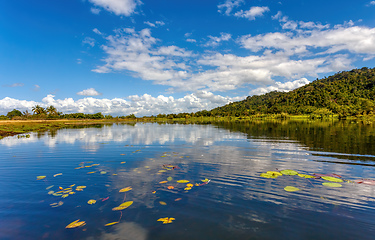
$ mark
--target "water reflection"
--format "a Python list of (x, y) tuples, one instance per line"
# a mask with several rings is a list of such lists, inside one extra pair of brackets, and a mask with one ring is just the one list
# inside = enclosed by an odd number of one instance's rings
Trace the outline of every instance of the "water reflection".
[[(303, 173), (336, 173), (350, 180), (373, 177), (372, 148), (367, 152), (357, 145), (339, 149), (336, 142), (310, 143), (307, 139), (319, 140), (314, 136), (303, 136), (296, 133), (294, 124), (257, 123), (238, 125), (223, 123), (218, 125), (141, 124), (129, 125), (108, 125), (92, 128), (62, 129), (53, 134), (33, 135), (29, 138), (7, 138), (0, 141), (0, 150), (4, 153), (0, 158), (0, 180), (3, 184), (0, 188), (0, 208), (0, 219), (7, 219), (1, 225), (11, 227), (5, 222), (15, 222), (19, 219), (18, 233), (28, 234), (37, 240), (43, 235), (57, 239), (270, 239), (277, 237), (284, 239), (334, 238), (353, 239), (370, 239), (374, 231), (375, 207), (375, 187), (344, 182), (342, 188), (328, 188), (322, 185), (322, 180), (306, 179), (295, 176), (283, 176), (276, 179), (260, 178), (260, 173), (272, 170), (293, 169)], [(49, 205), (55, 198), (47, 195), (45, 189), (47, 185), (68, 186), (72, 184), (87, 185), (87, 189), (63, 200), (65, 205), (51, 209)], [(320, 134), (324, 139), (326, 135), (320, 128), (330, 132), (335, 128), (336, 134), (341, 136), (340, 125), (319, 125), (315, 127), (307, 123), (298, 126), (304, 134)], [(119, 224), (112, 227), (105, 227), (105, 223), (117, 221), (121, 213), (110, 210), (123, 202), (133, 200), (133, 205), (124, 211)], [(210, 183), (185, 192), (183, 184), (175, 183), (180, 179), (186, 179), (196, 184), (206, 178), (211, 179)], [(67, 224), (79, 218), (87, 221), (87, 230), (64, 231)], [(370, 141), (371, 135), (359, 136), (363, 129), (349, 127), (348, 133), (356, 135), (355, 140)], [(347, 157), (357, 156), (368, 165), (337, 164), (338, 161), (353, 161)], [(155, 220), (162, 217), (173, 217), (177, 220), (171, 225), (163, 225)], [(283, 190), (285, 186), (295, 186), (303, 190), (292, 194)], [(46, 175), (49, 183), (34, 180), (37, 175)], [(76, 169), (83, 162), (90, 165), (94, 163), (101, 165)], [(163, 165), (178, 165), (178, 169), (164, 170)], [(134, 189), (125, 193), (119, 193), (119, 189), (130, 186)], [(97, 205), (87, 204), (87, 199), (98, 199)], [(174, 179), (166, 184), (159, 184), (168, 178)], [(173, 185), (176, 189), (167, 189), (167, 185)], [(62, 175), (54, 178), (59, 171)], [(161, 200), (168, 205), (160, 205)], [(8, 239), (16, 236), (9, 234)], [(32, 222), (38, 221), (38, 227)]]

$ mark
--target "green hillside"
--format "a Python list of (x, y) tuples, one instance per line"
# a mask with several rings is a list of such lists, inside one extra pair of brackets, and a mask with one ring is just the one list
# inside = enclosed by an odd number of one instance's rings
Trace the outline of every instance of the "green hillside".
[(271, 92), (263, 95), (247, 97), (245, 100), (228, 104), (224, 106), (216, 108), (207, 113), (211, 116), (247, 116), (257, 114), (276, 114), (285, 113), (293, 115), (306, 114), (337, 114), (342, 117), (348, 116), (365, 115), (373, 115), (375, 106), (375, 68), (370, 69), (365, 68), (341, 72), (329, 77), (322, 79), (318, 79), (309, 84), (289, 92)]

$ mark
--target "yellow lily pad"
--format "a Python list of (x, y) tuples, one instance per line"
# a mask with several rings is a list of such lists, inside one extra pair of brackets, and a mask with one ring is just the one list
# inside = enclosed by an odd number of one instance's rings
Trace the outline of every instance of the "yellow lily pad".
[(118, 223), (120, 222), (110, 222), (112, 223), (108, 223), (103, 226), (110, 226)]
[(97, 203), (95, 202), (97, 201), (92, 199), (87, 202), (87, 203), (91, 205)]
[(162, 221), (164, 225), (165, 224), (172, 223), (173, 221), (174, 219), (175, 221), (175, 218), (171, 218), (165, 217), (166, 218), (161, 218), (156, 221)]
[(128, 201), (123, 203), (117, 207), (113, 208), (112, 210), (116, 211), (118, 210), (122, 210), (127, 208), (134, 203), (132, 202), (134, 201)]
[(37, 176), (37, 180), (41, 180), (46, 178), (46, 176)]
[(176, 182), (181, 183), (189, 183), (189, 181), (187, 180), (179, 180)]
[(321, 177), (322, 179), (332, 182), (343, 182), (343, 180), (338, 178), (328, 176), (325, 176)]
[(283, 189), (286, 191), (291, 192), (298, 191), (301, 189), (291, 186), (287, 186)]
[(86, 224), (85, 221), (79, 221), (79, 219), (75, 221), (66, 226), (65, 228), (74, 228), (84, 226)]
[(298, 172), (293, 170), (287, 169), (288, 170), (284, 170), (280, 171), (281, 174), (286, 175), (298, 175)]
[(166, 205), (168, 204), (162, 201), (159, 201), (159, 204), (162, 205)]
[(132, 186), (131, 188), (130, 186), (119, 190), (119, 192), (126, 192), (132, 190)]
[(342, 187), (342, 185), (338, 183), (334, 182), (325, 182), (321, 184), (328, 187)]
[(304, 174), (298, 174), (299, 177), (306, 178), (313, 178), (315, 177), (310, 175)]

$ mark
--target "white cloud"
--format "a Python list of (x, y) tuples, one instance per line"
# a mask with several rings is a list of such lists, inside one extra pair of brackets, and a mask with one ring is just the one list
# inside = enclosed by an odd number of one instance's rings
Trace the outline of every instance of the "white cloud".
[(86, 89), (77, 93), (77, 95), (88, 96), (97, 96), (102, 95), (102, 94), (98, 92), (93, 88), (90, 88)]
[(229, 16), (233, 9), (239, 6), (244, 3), (244, 0), (226, 0), (225, 3), (221, 4), (218, 5), (218, 12), (226, 15)]
[(95, 29), (94, 27), (93, 32), (99, 35), (103, 35), (102, 34), (96, 27)]
[(165, 25), (166, 24), (162, 21), (157, 21), (154, 23), (148, 22), (150, 21), (147, 21), (143, 22), (151, 27), (157, 27)]
[(115, 35), (111, 35), (106, 38), (108, 44), (103, 46), (104, 51), (108, 54), (108, 57), (104, 60), (106, 65), (100, 66), (93, 70), (94, 72), (103, 73), (114, 71), (120, 71), (124, 70), (131, 71), (136, 77), (140, 77), (144, 80), (153, 80), (160, 84), (173, 86), (176, 81), (179, 81), (187, 75), (186, 69), (187, 67), (185, 63), (189, 61), (186, 58), (193, 56), (192, 52), (183, 49), (176, 46), (157, 46), (160, 40), (152, 37), (150, 29), (144, 29), (138, 32), (133, 29), (117, 29)]
[(198, 42), (194, 39), (186, 39), (186, 41), (191, 43), (195, 43)]
[(90, 11), (94, 14), (98, 15), (99, 14), (101, 10), (98, 8), (91, 8)]
[(97, 7), (90, 10), (95, 14), (99, 14), (98, 7), (100, 7), (104, 9), (117, 15), (121, 15), (128, 16), (132, 15), (134, 13), (137, 6), (143, 3), (139, 0), (88, 0), (92, 3)]
[(368, 6), (375, 5), (375, 1), (370, 1), (372, 2), (369, 2)]
[(272, 91), (287, 92), (303, 86), (310, 83), (306, 78), (301, 78), (301, 79), (293, 81), (285, 82), (286, 83), (277, 82), (276, 81), (274, 85), (267, 87), (263, 87), (255, 89), (251, 91), (250, 91), (249, 95), (259, 95), (267, 93)]
[(52, 105), (60, 111), (64, 113), (72, 113), (76, 112), (91, 113), (101, 112), (104, 114), (110, 114), (115, 116), (120, 115), (125, 115), (134, 114), (138, 116), (151, 115), (156, 115), (160, 113), (165, 113), (194, 112), (206, 109), (210, 109), (227, 104), (227, 103), (244, 99), (245, 97), (238, 97), (234, 98), (221, 96), (205, 91), (199, 91), (195, 93), (188, 94), (181, 98), (176, 99), (171, 96), (165, 96), (161, 95), (154, 97), (148, 94), (145, 94), (141, 96), (135, 95), (129, 96), (127, 101), (123, 98), (105, 99), (98, 99), (91, 97), (87, 97), (82, 99), (74, 100), (72, 98), (56, 99), (54, 95), (48, 95), (39, 102), (14, 99), (7, 97), (3, 99), (0, 99), (0, 114), (5, 114), (13, 109), (26, 110), (31, 110), (32, 107), (38, 104), (43, 107), (47, 107)]
[(95, 39), (94, 39), (90, 37), (85, 37), (85, 38), (82, 42), (83, 44), (87, 44), (91, 46), (92, 47), (96, 46), (95, 45)]
[(248, 20), (255, 20), (256, 17), (263, 16), (264, 13), (268, 11), (269, 11), (269, 9), (268, 7), (264, 7), (254, 6), (255, 7), (251, 7), (248, 11), (245, 11), (241, 10), (235, 13), (234, 16), (250, 19)]
[(207, 46), (215, 47), (219, 45), (220, 45), (221, 42), (225, 41), (229, 41), (231, 38), (231, 34), (227, 33), (220, 33), (222, 34), (218, 37), (211, 36), (207, 36), (211, 39), (204, 45)]
[[(298, 32), (294, 34), (289, 32), (283, 33), (277, 32), (254, 36), (243, 36), (240, 40), (242, 46), (255, 52), (266, 49), (271, 49), (282, 50), (286, 53), (292, 55), (303, 52), (311, 54), (315, 51), (319, 51), (322, 54), (331, 54), (346, 50), (352, 53), (368, 55), (375, 55), (375, 28), (371, 28), (355, 26), (350, 27), (336, 26), (332, 29), (320, 30), (313, 30)], [(313, 49), (314, 51), (308, 50)]]

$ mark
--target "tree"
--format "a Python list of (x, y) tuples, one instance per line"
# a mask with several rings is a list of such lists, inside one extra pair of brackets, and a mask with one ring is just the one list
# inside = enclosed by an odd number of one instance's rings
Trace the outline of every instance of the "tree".
[(22, 116), (22, 112), (16, 109), (13, 109), (13, 110), (7, 113), (7, 117), (10, 119), (15, 118), (13, 117), (19, 116), (21, 117)]
[(32, 112), (33, 110), (34, 114), (39, 115), (47, 112), (46, 111), (43, 107), (42, 107), (38, 105), (34, 105), (36, 106), (32, 107)]
[(51, 105), (52, 106), (50, 106), (44, 110), (50, 115), (57, 115), (57, 109), (55, 107)]

